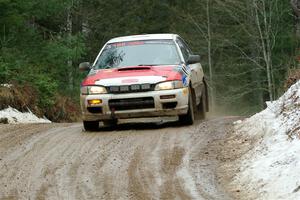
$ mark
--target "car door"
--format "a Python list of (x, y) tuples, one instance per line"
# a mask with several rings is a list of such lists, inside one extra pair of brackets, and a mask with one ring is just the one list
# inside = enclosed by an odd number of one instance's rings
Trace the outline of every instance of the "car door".
[(193, 54), (189, 47), (188, 46), (184, 41), (184, 40), (179, 37), (177, 39), (177, 43), (181, 51), (185, 63), (190, 70), (191, 71), (190, 76), (192, 87), (194, 89), (196, 97), (196, 101), (197, 105), (200, 103), (202, 92), (203, 83), (204, 73), (202, 67), (200, 63), (190, 64), (188, 65), (187, 63), (189, 56)]

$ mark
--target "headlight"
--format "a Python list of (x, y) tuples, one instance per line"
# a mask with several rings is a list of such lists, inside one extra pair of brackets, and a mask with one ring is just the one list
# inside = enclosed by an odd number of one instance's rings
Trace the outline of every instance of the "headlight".
[(106, 88), (101, 86), (83, 86), (85, 87), (81, 87), (81, 94), (86, 95), (102, 94), (106, 94), (107, 92)]
[(182, 81), (169, 81), (167, 82), (163, 82), (156, 85), (155, 90), (170, 90), (175, 89), (182, 88), (184, 87)]

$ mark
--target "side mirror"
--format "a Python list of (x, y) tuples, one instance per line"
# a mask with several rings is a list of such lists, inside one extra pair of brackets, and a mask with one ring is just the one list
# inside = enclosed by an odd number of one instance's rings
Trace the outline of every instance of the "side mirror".
[(79, 70), (82, 71), (87, 71), (91, 69), (91, 66), (89, 62), (82, 62), (84, 63), (80, 63), (79, 66)]
[(200, 55), (190, 55), (187, 61), (187, 64), (191, 64), (200, 63), (201, 59)]

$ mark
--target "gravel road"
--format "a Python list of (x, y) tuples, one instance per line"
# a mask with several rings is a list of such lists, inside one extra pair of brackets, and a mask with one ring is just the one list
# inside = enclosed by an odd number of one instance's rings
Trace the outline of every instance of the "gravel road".
[(81, 123), (67, 124), (4, 125), (0, 125), (0, 199), (88, 199), (134, 199), (138, 200), (157, 199), (218, 199), (222, 200), (231, 199), (220, 182), (222, 178), (218, 156), (221, 147), (211, 148), (210, 144), (223, 139), (232, 129), (232, 123), (238, 119), (230, 117), (198, 121), (192, 126), (177, 126), (176, 121), (159, 125), (150, 123), (142, 124), (121, 124), (114, 130), (103, 129), (98, 132), (83, 132)]

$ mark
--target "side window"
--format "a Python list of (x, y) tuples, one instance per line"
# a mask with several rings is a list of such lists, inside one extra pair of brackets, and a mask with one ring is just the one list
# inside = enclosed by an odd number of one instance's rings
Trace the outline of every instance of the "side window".
[(186, 48), (190, 55), (193, 55), (193, 53), (187, 44), (183, 39), (182, 42), (185, 48)]
[(185, 61), (187, 61), (189, 56), (189, 52), (187, 48), (186, 48), (184, 43), (185, 42), (181, 41), (178, 37), (177, 42), (183, 55)]

